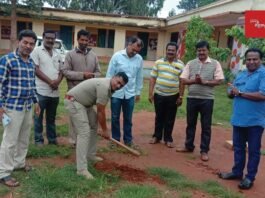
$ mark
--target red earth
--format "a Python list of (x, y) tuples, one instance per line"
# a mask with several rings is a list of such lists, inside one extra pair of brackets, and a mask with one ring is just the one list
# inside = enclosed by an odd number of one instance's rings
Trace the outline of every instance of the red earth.
[[(265, 198), (265, 188), (262, 187), (265, 183), (265, 171), (262, 170), (265, 166), (265, 156), (262, 154), (257, 176), (253, 188), (246, 191), (239, 190), (237, 186), (240, 181), (225, 181), (218, 178), (217, 173), (220, 171), (231, 171), (233, 164), (233, 151), (227, 148), (225, 145), (225, 140), (231, 140), (232, 135), (231, 128), (224, 128), (221, 126), (213, 126), (212, 129), (211, 150), (209, 152), (209, 156), (210, 160), (207, 162), (202, 162), (200, 159), (200, 152), (199, 148), (200, 142), (200, 125), (198, 120), (195, 142), (196, 147), (194, 153), (177, 153), (174, 148), (168, 148), (162, 143), (153, 145), (148, 143), (152, 136), (154, 128), (154, 118), (155, 116), (153, 112), (140, 112), (134, 114), (133, 121), (133, 130), (134, 142), (142, 149), (142, 155), (138, 157), (127, 153), (128, 154), (114, 152), (108, 153), (102, 153), (101, 155), (105, 160), (114, 162), (120, 165), (127, 165), (134, 168), (143, 170), (149, 167), (163, 167), (173, 169), (194, 180), (198, 181), (215, 180), (232, 190), (241, 193), (246, 197), (253, 198)], [(173, 134), (174, 142), (176, 146), (184, 146), (185, 134), (186, 121), (183, 119), (177, 119), (175, 123)], [(99, 145), (99, 147), (106, 145), (107, 140), (102, 140)], [(264, 149), (265, 141), (263, 138), (263, 145), (262, 149)]]
[[(195, 144), (196, 147), (194, 153), (177, 153), (175, 148), (168, 148), (162, 143), (153, 145), (148, 143), (152, 136), (154, 128), (154, 112), (140, 112), (134, 114), (133, 121), (133, 129), (134, 143), (138, 145), (141, 149), (142, 154), (138, 157), (128, 153), (115, 152), (115, 150), (108, 152), (101, 152), (99, 155), (104, 158), (104, 161), (94, 165), (97, 170), (118, 175), (124, 179), (134, 183), (150, 182), (161, 187), (164, 183), (159, 178), (148, 175), (145, 170), (150, 167), (160, 167), (169, 168), (181, 173), (192, 180), (198, 181), (215, 180), (230, 189), (238, 192), (250, 198), (265, 198), (265, 188), (263, 188), (265, 181), (265, 171), (262, 171), (265, 166), (265, 156), (262, 154), (258, 173), (254, 185), (251, 190), (243, 191), (238, 189), (237, 184), (238, 186), (239, 181), (225, 181), (218, 178), (216, 174), (220, 171), (230, 171), (233, 164), (233, 151), (229, 149), (225, 146), (225, 141), (231, 139), (231, 129), (220, 126), (212, 126), (212, 132), (211, 149), (209, 153), (210, 160), (207, 162), (202, 162), (200, 159), (200, 152), (199, 148), (200, 142), (200, 129), (199, 120), (198, 123)], [(175, 146), (183, 146), (185, 138), (185, 133), (186, 121), (183, 119), (176, 119), (173, 135)], [(53, 159), (55, 158), (29, 159), (30, 163), (37, 164), (41, 161), (49, 161), (59, 166), (65, 165), (66, 159), (59, 158)], [(194, 191), (192, 196), (197, 198), (202, 197), (212, 197), (200, 191)], [(106, 147), (109, 142), (103, 139), (99, 143), (98, 148)], [(66, 138), (61, 137), (58, 142), (61, 144), (67, 144), (68, 142)], [(75, 164), (75, 156), (73, 154), (67, 161)], [(68, 119), (64, 118), (57, 123), (66, 123)], [(172, 197), (178, 197), (173, 195)]]

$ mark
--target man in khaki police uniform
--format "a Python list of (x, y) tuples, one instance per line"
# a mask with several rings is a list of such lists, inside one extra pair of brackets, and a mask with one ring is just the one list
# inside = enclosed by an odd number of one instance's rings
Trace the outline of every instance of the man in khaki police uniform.
[[(120, 72), (111, 78), (99, 78), (89, 79), (84, 81), (73, 88), (67, 92), (65, 99), (65, 108), (69, 111), (70, 117), (73, 122), (73, 128), (77, 133), (76, 156), (77, 170), (77, 174), (85, 176), (88, 179), (93, 179), (93, 176), (88, 172), (87, 167), (88, 156), (91, 156), (91, 147), (95, 147), (96, 141), (90, 141), (91, 136), (95, 136), (97, 132), (97, 123), (98, 121), (100, 125), (102, 130), (102, 136), (109, 139), (109, 133), (107, 128), (105, 111), (105, 107), (107, 103), (113, 92), (123, 87), (128, 81), (127, 75), (123, 72)], [(93, 105), (97, 105), (97, 114), (94, 109)], [(95, 125), (96, 127), (90, 127)]]

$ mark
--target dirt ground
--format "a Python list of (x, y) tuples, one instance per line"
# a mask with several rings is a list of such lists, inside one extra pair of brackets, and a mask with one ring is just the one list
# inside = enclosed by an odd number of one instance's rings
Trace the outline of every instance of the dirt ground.
[[(104, 158), (104, 161), (96, 164), (95, 168), (101, 171), (109, 172), (114, 171), (112, 167), (121, 172), (123, 178), (132, 182), (138, 182), (150, 181), (159, 185), (162, 184), (158, 177), (147, 176), (143, 170), (149, 167), (163, 167), (175, 170), (192, 179), (197, 181), (216, 180), (224, 186), (241, 193), (250, 198), (265, 198), (265, 189), (261, 186), (265, 184), (265, 171), (262, 170), (265, 168), (265, 156), (262, 155), (258, 173), (253, 187), (251, 190), (245, 191), (239, 190), (237, 186), (240, 181), (226, 181), (219, 179), (216, 175), (218, 171), (230, 171), (233, 164), (233, 151), (229, 149), (225, 146), (225, 141), (231, 139), (231, 129), (223, 128), (220, 126), (212, 126), (212, 132), (211, 149), (209, 153), (210, 160), (207, 162), (202, 162), (200, 159), (200, 152), (199, 148), (200, 140), (200, 125), (198, 124), (195, 142), (196, 147), (194, 153), (177, 153), (175, 148), (168, 148), (162, 143), (153, 145), (148, 143), (152, 135), (154, 126), (154, 112), (142, 112), (138, 113), (135, 113), (133, 119), (133, 131), (134, 141), (141, 149), (142, 155), (138, 157), (127, 153), (112, 152), (102, 153), (99, 154)], [(186, 121), (183, 119), (177, 119), (175, 123), (173, 134), (174, 142), (175, 146), (180, 146), (184, 145)], [(31, 159), (29, 160), (33, 165), (40, 162), (40, 160), (46, 161), (49, 160), (52, 162), (56, 161), (57, 165), (62, 166), (65, 164), (65, 160), (61, 159), (56, 160), (52, 159)], [(100, 140), (98, 147), (101, 148), (107, 146), (108, 142), (107, 140)], [(193, 192), (194, 197), (209, 197), (201, 192)], [(67, 139), (65, 138), (59, 138), (59, 144), (67, 144)], [(71, 156), (70, 160), (73, 164), (75, 161), (75, 156)], [(263, 140), (263, 149), (265, 149), (264, 145), (264, 137)], [(64, 122), (64, 118), (60, 123)], [(134, 174), (134, 178), (130, 176)], [(129, 170), (130, 175), (127, 174)]]
[[(133, 119), (133, 131), (134, 141), (142, 150), (144, 154), (138, 157), (128, 154), (116, 153), (114, 152), (110, 154), (102, 154), (104, 159), (114, 161), (121, 165), (129, 165), (136, 168), (145, 169), (148, 167), (164, 167), (176, 170), (177, 171), (192, 179), (204, 181), (205, 180), (216, 180), (225, 186), (241, 193), (250, 198), (265, 198), (265, 189), (261, 186), (265, 184), (265, 171), (262, 170), (265, 168), (265, 156), (262, 154), (258, 173), (253, 187), (251, 190), (245, 191), (239, 190), (237, 186), (240, 181), (225, 181), (218, 178), (216, 174), (219, 170), (224, 171), (230, 171), (233, 164), (233, 151), (229, 149), (225, 146), (225, 141), (231, 139), (231, 129), (223, 128), (220, 126), (212, 126), (212, 133), (211, 148), (209, 155), (210, 160), (207, 162), (202, 162), (200, 159), (200, 152), (199, 148), (200, 142), (200, 126), (198, 121), (195, 143), (196, 147), (194, 153), (179, 153), (175, 152), (175, 148), (168, 148), (162, 143), (153, 145), (148, 143), (152, 135), (154, 126), (154, 113), (150, 112), (142, 112), (138, 113), (135, 113)], [(174, 142), (176, 146), (180, 146), (184, 145), (186, 121), (183, 119), (177, 119), (175, 123), (173, 134)], [(263, 149), (265, 149), (264, 145), (265, 141), (263, 137)]]

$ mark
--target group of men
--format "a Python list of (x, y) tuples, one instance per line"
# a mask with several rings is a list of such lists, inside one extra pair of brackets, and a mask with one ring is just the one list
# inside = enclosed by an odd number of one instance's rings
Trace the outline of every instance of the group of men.
[[(0, 181), (10, 187), (18, 186), (19, 182), (11, 176), (12, 171), (18, 169), (31, 170), (25, 162), (30, 136), (32, 109), (34, 105), (34, 138), (36, 146), (42, 146), (44, 142), (43, 134), (43, 116), (46, 115), (46, 131), (48, 144), (57, 144), (55, 121), (56, 111), (59, 101), (59, 92), (58, 88), (64, 76), (67, 80), (68, 90), (65, 96), (65, 107), (69, 113), (69, 128), (71, 142), (76, 149), (77, 174), (85, 176), (88, 180), (94, 177), (87, 169), (88, 160), (100, 161), (104, 159), (96, 155), (96, 141), (99, 122), (102, 137), (109, 138), (110, 131), (107, 127), (105, 108), (111, 98), (111, 133), (114, 140), (121, 141), (120, 113), (123, 112), (123, 140), (126, 145), (134, 147), (132, 132), (132, 120), (134, 105), (140, 99), (140, 95), (143, 84), (143, 60), (139, 53), (143, 46), (142, 40), (135, 36), (129, 37), (125, 49), (115, 53), (110, 60), (106, 78), (98, 78), (101, 74), (98, 58), (91, 48), (88, 47), (90, 33), (85, 30), (80, 30), (77, 35), (78, 46), (66, 54), (64, 64), (59, 54), (53, 47), (56, 37), (56, 32), (48, 30), (43, 33), (43, 45), (35, 48), (36, 34), (30, 30), (22, 30), (19, 35), (18, 49), (0, 58), (0, 118), (7, 115), (11, 122), (4, 126), (4, 132), (0, 150)], [(178, 47), (175, 42), (169, 42), (166, 47), (166, 56), (156, 61), (152, 69), (149, 86), (149, 101), (155, 105), (155, 126), (153, 136), (149, 143), (154, 144), (158, 143), (163, 139), (165, 144), (169, 149), (174, 147), (172, 135), (177, 109), (182, 103), (185, 85), (188, 85), (187, 104), (187, 117), (186, 138), (184, 147), (177, 148), (177, 152), (193, 152), (196, 127), (198, 117), (200, 113), (201, 125), (201, 142), (200, 146), (201, 160), (209, 161), (208, 153), (210, 146), (212, 117), (214, 102), (214, 86), (220, 85), (224, 79), (222, 68), (218, 61), (209, 57), (210, 47), (208, 41), (199, 41), (196, 45), (197, 58), (188, 62), (185, 66), (180, 60), (176, 58)], [(235, 164), (231, 173), (220, 173), (220, 178), (227, 179), (242, 179), (245, 163), (245, 145), (247, 141), (249, 146), (248, 173), (238, 186), (243, 189), (252, 188), (260, 158), (261, 137), (265, 123), (265, 79), (265, 69), (261, 67), (262, 53), (256, 49), (250, 49), (245, 53), (247, 70), (237, 77), (229, 93), (234, 99), (234, 110), (232, 118), (234, 146), (235, 150)], [(245, 115), (244, 119), (239, 116)]]
[[(35, 110), (34, 117), (34, 139), (36, 146), (43, 146), (44, 142), (43, 133), (43, 117), (45, 114), (46, 124), (46, 132), (48, 144), (57, 144), (56, 129), (55, 124), (56, 112), (59, 101), (59, 92), (58, 88), (64, 75), (67, 81), (68, 89), (65, 98), (65, 106), (69, 113), (70, 120), (69, 125), (71, 142), (76, 148), (76, 152), (77, 174), (82, 175), (89, 179), (94, 177), (87, 171), (87, 161), (92, 160), (99, 161), (104, 160), (96, 155), (96, 144), (97, 124), (99, 123), (102, 131), (101, 135), (106, 138), (109, 138), (109, 130), (107, 129), (105, 107), (112, 95), (113, 121), (117, 127), (115, 130), (115, 139), (120, 141), (120, 133), (119, 120), (121, 108), (123, 110), (124, 118), (124, 140), (128, 145), (132, 146), (132, 114), (135, 100), (139, 100), (142, 87), (142, 58), (138, 54), (143, 46), (142, 42), (139, 38), (134, 36), (129, 39), (125, 50), (116, 53), (111, 61), (108, 73), (106, 78), (95, 78), (101, 75), (99, 63), (97, 56), (88, 46), (90, 34), (85, 30), (80, 30), (77, 36), (78, 46), (67, 54), (64, 64), (59, 53), (53, 48), (56, 37), (56, 32), (48, 30), (43, 33), (43, 45), (35, 48), (37, 37), (33, 31), (29, 30), (24, 30), (19, 33), (18, 42), (18, 47), (15, 52), (11, 52), (0, 59), (0, 119), (8, 117), (9, 123), (4, 124), (4, 132), (0, 150), (0, 182), (10, 187), (15, 187), (19, 185), (19, 182), (11, 176), (12, 170), (23, 170), (28, 171), (32, 168), (25, 163), (28, 147), (32, 121), (31, 118), (33, 106)], [(125, 88), (115, 95), (114, 92), (124, 87)], [(94, 106), (98, 109), (95, 111)], [(127, 87), (124, 86), (128, 83)]]

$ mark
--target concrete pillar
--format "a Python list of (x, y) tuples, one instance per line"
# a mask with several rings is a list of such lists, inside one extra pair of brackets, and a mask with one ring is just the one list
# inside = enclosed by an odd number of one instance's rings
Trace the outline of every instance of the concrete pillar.
[(156, 59), (160, 59), (159, 58), (164, 56), (165, 52), (166, 42), (165, 43), (166, 36), (166, 32), (162, 31), (164, 32), (159, 32), (158, 34), (157, 49), (156, 55)]
[(77, 39), (77, 35), (78, 31), (80, 31), (82, 29), (86, 30), (86, 26), (76, 25), (75, 24), (74, 31), (74, 47), (77, 47), (78, 45)]
[(40, 21), (33, 21), (32, 24), (32, 29), (36, 34), (37, 36), (41, 36), (41, 38), (44, 31), (44, 23)]
[(115, 29), (114, 47), (114, 53), (125, 48), (126, 32), (124, 29)]

